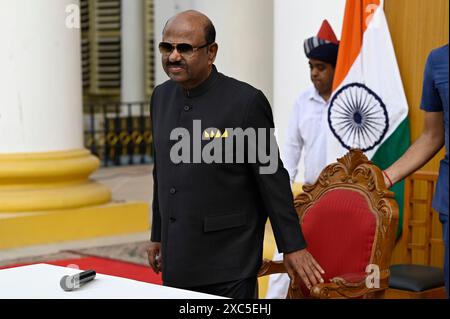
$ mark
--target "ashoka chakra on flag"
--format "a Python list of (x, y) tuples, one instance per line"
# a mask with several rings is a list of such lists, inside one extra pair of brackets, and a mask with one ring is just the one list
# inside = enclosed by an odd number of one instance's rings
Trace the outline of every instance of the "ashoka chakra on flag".
[(331, 130), (342, 146), (348, 149), (354, 148), (358, 148), (365, 152), (371, 150), (376, 146), (381, 143), (389, 128), (389, 119), (385, 104), (379, 96), (366, 86), (360, 83), (351, 83), (344, 86), (337, 91), (332, 98), (328, 112), (328, 120)]

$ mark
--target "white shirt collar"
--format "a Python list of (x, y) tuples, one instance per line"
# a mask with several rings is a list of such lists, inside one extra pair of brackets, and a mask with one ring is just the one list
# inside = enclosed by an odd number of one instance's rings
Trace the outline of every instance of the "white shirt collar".
[(327, 105), (329, 101), (328, 102), (323, 99), (320, 95), (319, 92), (314, 88), (316, 87), (312, 87), (309, 93), (308, 99), (313, 100), (322, 104)]

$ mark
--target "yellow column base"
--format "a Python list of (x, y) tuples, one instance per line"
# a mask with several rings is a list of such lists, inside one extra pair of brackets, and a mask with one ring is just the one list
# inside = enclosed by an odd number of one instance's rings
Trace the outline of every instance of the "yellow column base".
[(68, 151), (41, 153), (0, 154), (0, 213), (5, 212), (23, 212), (73, 208), (108, 203), (111, 198), (111, 193), (107, 186), (88, 180), (89, 175), (99, 167), (99, 160), (85, 149)]
[(147, 202), (121, 203), (109, 203), (111, 199), (111, 192), (106, 186), (88, 179), (91, 173), (99, 167), (99, 160), (88, 151), (84, 149), (58, 152), (10, 154), (0, 154), (0, 249), (10, 248), (64, 241), (147, 231), (149, 227), (149, 208)]
[(135, 202), (127, 203), (114, 203), (103, 205), (61, 210), (43, 212), (23, 213), (0, 213), (0, 249), (5, 249), (42, 244), (55, 243), (64, 241), (75, 240), (140, 232), (144, 232), (149, 230), (149, 208), (147, 203)]

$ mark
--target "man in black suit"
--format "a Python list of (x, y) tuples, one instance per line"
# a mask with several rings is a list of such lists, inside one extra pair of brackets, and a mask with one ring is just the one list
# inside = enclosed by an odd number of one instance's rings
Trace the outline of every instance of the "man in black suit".
[[(164, 285), (235, 298), (255, 298), (256, 276), (262, 260), (264, 233), (267, 216), (270, 219), (278, 249), (284, 253), (284, 262), (291, 278), (301, 277), (308, 287), (322, 280), (322, 269), (306, 249), (306, 245), (294, 207), (288, 174), (281, 162), (273, 135), (273, 117), (269, 103), (262, 92), (245, 83), (236, 80), (219, 73), (213, 64), (218, 50), (213, 24), (206, 16), (196, 11), (185, 11), (169, 19), (163, 31), (163, 41), (159, 44), (163, 67), (170, 79), (154, 89), (151, 101), (151, 110), (154, 150), (154, 190), (151, 241), (148, 251), (149, 262), (155, 272), (162, 271)], [(238, 145), (222, 146), (232, 139), (238, 139), (244, 130), (246, 151), (244, 158)], [(267, 161), (267, 151), (271, 160), (268, 166), (263, 166)], [(252, 161), (252, 151), (259, 154)]]

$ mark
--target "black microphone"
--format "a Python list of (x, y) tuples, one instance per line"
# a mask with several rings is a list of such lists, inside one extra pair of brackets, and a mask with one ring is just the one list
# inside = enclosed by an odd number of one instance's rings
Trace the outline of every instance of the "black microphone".
[(73, 291), (73, 290), (81, 287), (81, 286), (94, 279), (97, 273), (93, 270), (82, 271), (81, 273), (70, 276), (66, 275), (61, 278), (60, 283), (61, 288), (65, 291)]

